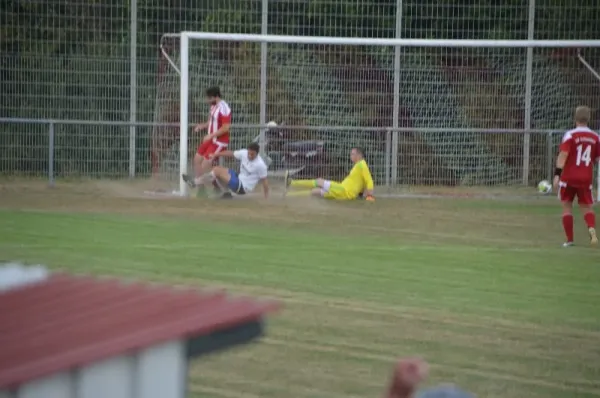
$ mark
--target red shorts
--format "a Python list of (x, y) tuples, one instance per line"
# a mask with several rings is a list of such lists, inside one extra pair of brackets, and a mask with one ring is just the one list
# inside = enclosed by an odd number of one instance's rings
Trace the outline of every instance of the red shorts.
[(216, 142), (216, 143), (210, 140), (200, 144), (197, 149), (197, 153), (207, 159), (212, 155), (219, 153), (227, 149), (228, 143)]
[(576, 196), (579, 204), (586, 205), (590, 205), (594, 204), (594, 199), (591, 186), (583, 187), (573, 187), (569, 186), (562, 182), (561, 181), (559, 188), (558, 196), (561, 202), (568, 202), (573, 203)]

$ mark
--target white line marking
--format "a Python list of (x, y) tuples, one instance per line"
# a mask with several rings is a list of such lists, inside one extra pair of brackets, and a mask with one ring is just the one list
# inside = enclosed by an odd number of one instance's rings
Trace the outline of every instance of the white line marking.
[[(427, 252), (482, 253), (504, 252), (527, 253), (546, 253), (553, 249), (545, 247), (519, 248), (504, 248), (444, 245), (430, 245), (417, 244), (413, 245), (393, 245), (387, 246), (379, 245), (370, 247), (370, 250), (378, 252), (407, 252), (405, 251)], [(197, 243), (156, 243), (126, 244), (128, 247), (143, 250), (145, 249), (170, 251), (175, 250), (199, 250), (214, 249), (213, 245), (205, 244), (200, 241)], [(69, 249), (73, 247), (72, 243), (62, 243), (58, 242), (54, 244), (22, 243), (0, 243), (0, 248), (5, 249)], [(273, 249), (273, 245), (263, 244), (235, 243), (234, 247), (238, 250), (263, 250), (267, 251)], [(89, 247), (97, 247), (97, 245), (79, 243), (76, 245), (82, 248)], [(555, 250), (564, 250), (559, 246)]]

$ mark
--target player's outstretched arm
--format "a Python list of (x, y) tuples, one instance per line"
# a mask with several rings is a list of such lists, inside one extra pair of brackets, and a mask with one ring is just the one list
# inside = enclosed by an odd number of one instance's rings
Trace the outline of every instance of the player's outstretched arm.
[(555, 189), (558, 187), (561, 175), (569, 154), (568, 151), (562, 150), (561, 150), (557, 156), (556, 165), (554, 176), (553, 183)]
[(195, 126), (194, 127), (193, 131), (196, 132), (198, 132), (207, 129), (209, 124), (208, 122), (203, 122), (205, 123), (200, 123)]
[(267, 199), (268, 199), (269, 195), (269, 190), (270, 190), (267, 177), (260, 180), (260, 181), (263, 188), (264, 198)]
[(556, 167), (554, 175), (553, 182), (554, 188), (557, 188), (559, 184), (561, 174), (565, 165), (570, 152), (573, 140), (569, 131), (563, 137), (562, 141), (559, 147), (559, 153), (556, 160)]
[(225, 150), (212, 155), (211, 154), (211, 159), (215, 159), (223, 157), (227, 158), (231, 158), (235, 157), (233, 151)]
[(361, 167), (362, 176), (365, 188), (364, 195), (367, 200), (373, 200), (374, 183), (373, 180), (370, 170), (366, 162), (364, 162), (362, 169)]

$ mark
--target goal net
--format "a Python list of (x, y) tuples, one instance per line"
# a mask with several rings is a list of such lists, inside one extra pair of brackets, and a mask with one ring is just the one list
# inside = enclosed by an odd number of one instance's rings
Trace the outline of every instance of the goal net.
[[(563, 131), (571, 127), (573, 109), (582, 103), (597, 108), (597, 97), (590, 92), (599, 85), (593, 73), (595, 57), (588, 63), (582, 54), (595, 54), (600, 41), (498, 41), (399, 39), (371, 39), (249, 35), (186, 32), (163, 37), (162, 46), (165, 69), (160, 77), (156, 105), (155, 121), (161, 123), (181, 123), (181, 127), (156, 127), (154, 133), (155, 171), (184, 194), (186, 189), (178, 176), (190, 167), (189, 162), (201, 137), (194, 136), (187, 125), (205, 121), (208, 115), (202, 92), (209, 86), (218, 85), (233, 111), (232, 148), (242, 147), (262, 133), (263, 154), (271, 160), (270, 171), (276, 175), (279, 169), (292, 169), (303, 177), (342, 178), (349, 168), (348, 155), (352, 147), (359, 146), (364, 149), (378, 185), (432, 185), (503, 186), (531, 184), (551, 176), (554, 158)], [(582, 57), (587, 65), (573, 73), (573, 64), (582, 65)], [(278, 122), (278, 128), (265, 129), (268, 121)]]

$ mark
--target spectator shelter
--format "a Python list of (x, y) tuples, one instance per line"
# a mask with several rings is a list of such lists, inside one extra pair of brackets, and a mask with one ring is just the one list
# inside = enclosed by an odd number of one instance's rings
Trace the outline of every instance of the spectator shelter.
[(78, 276), (52, 275), (42, 281), (0, 292), (0, 398), (184, 398), (186, 394), (188, 364), (190, 359), (231, 346), (248, 342), (260, 336), (264, 330), (263, 318), (266, 313), (277, 308), (277, 303), (230, 297), (222, 292), (201, 292), (189, 289), (177, 289), (145, 284)]

